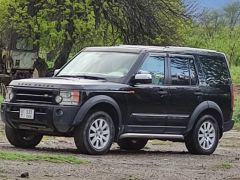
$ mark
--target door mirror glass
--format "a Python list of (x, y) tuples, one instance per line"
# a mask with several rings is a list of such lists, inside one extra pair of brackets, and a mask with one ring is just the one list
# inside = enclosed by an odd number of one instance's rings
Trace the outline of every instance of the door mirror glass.
[(56, 76), (60, 70), (61, 69), (56, 69), (54, 72), (54, 76)]
[(145, 73), (141, 74), (139, 73), (135, 75), (134, 79), (134, 83), (137, 84), (137, 83), (142, 84), (151, 84), (152, 82), (152, 75), (149, 73)]

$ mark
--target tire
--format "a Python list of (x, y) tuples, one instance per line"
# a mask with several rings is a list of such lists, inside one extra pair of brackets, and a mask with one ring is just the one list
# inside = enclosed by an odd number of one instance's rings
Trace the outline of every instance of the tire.
[(74, 139), (76, 146), (80, 153), (88, 154), (93, 155), (99, 155), (106, 154), (110, 149), (114, 139), (115, 134), (115, 130), (113, 122), (111, 116), (105, 112), (101, 111), (90, 111), (85, 118), (82, 124), (75, 129), (74, 138)]
[(199, 119), (193, 129), (185, 139), (185, 144), (189, 152), (193, 154), (204, 155), (209, 155), (213, 153), (217, 147), (218, 146), (219, 138), (219, 126), (216, 120), (213, 116), (209, 115), (204, 115)]
[(139, 150), (143, 148), (144, 148), (148, 141), (147, 139), (133, 139), (127, 138), (125, 139), (120, 139), (118, 142), (119, 147), (120, 145), (120, 149), (129, 150)]
[(43, 135), (39, 134), (35, 134), (28, 131), (14, 129), (7, 126), (5, 126), (5, 133), (7, 138), (10, 143), (11, 144), (16, 147), (23, 148), (33, 148), (39, 144), (42, 139)]

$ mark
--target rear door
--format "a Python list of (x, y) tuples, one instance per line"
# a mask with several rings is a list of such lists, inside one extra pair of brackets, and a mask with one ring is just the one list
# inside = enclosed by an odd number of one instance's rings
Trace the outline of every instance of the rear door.
[(198, 85), (197, 75), (195, 66), (194, 57), (186, 55), (180, 55), (170, 54), (168, 60), (169, 67), (170, 85), (169, 89), (170, 97), (168, 113), (168, 118), (165, 133), (177, 133), (175, 134), (183, 133), (186, 128), (191, 114), (201, 100), (202, 94)]

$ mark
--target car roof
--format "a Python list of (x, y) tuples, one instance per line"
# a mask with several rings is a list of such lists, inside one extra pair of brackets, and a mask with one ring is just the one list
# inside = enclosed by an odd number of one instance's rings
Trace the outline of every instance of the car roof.
[(224, 56), (224, 53), (218, 52), (214, 50), (203, 49), (197, 48), (186, 47), (170, 46), (152, 46), (134, 45), (119, 45), (117, 46), (112, 46), (94, 47), (88, 47), (83, 50), (84, 51), (96, 51), (115, 52), (119, 52), (136, 53), (140, 53), (144, 51), (147, 52), (151, 52), (168, 53), (187, 54), (191, 54), (210, 55), (219, 55)]

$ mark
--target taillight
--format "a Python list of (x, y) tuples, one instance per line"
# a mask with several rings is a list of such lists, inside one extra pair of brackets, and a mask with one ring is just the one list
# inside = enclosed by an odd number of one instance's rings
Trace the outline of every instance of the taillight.
[(233, 112), (234, 109), (234, 87), (232, 83), (231, 88), (231, 108)]

